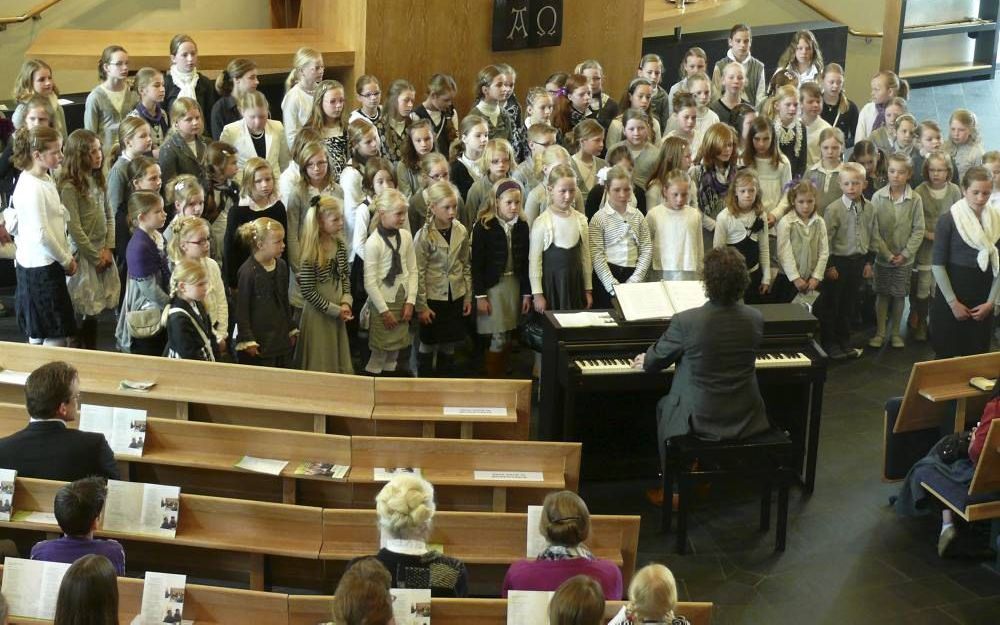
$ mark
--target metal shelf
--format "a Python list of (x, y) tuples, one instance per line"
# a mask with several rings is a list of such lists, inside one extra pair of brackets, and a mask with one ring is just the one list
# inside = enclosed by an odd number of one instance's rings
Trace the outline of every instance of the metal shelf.
[(910, 39), (982, 32), (991, 32), (997, 29), (997, 22), (986, 20), (969, 20), (970, 21), (944, 23), (904, 28), (901, 34), (901, 39)]

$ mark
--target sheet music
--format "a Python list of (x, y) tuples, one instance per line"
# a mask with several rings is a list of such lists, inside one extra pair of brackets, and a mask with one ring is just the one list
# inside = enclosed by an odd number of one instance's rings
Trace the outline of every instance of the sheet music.
[(507, 625), (548, 625), (548, 605), (554, 593), (545, 591), (519, 591), (513, 590), (508, 592), (507, 609)]
[(0, 591), (7, 600), (10, 616), (41, 619), (51, 621), (54, 617), (59, 588), (63, 577), (71, 564), (65, 563), (48, 562), (7, 557), (4, 563), (3, 579)]
[(0, 521), (10, 521), (13, 508), (13, 500), (15, 485), (16, 471), (9, 469), (0, 469)]
[(617, 325), (609, 313), (605, 312), (577, 312), (575, 313), (554, 313), (555, 318), (563, 328), (587, 327), (598, 326)]
[(704, 283), (701, 281), (665, 281), (664, 284), (669, 298), (673, 306), (674, 314), (690, 309), (700, 307), (705, 304), (708, 300), (704, 290)]
[(646, 283), (627, 283), (615, 285), (615, 294), (625, 320), (632, 321), (647, 319), (668, 318), (674, 315), (674, 309), (663, 282), (650, 282)]

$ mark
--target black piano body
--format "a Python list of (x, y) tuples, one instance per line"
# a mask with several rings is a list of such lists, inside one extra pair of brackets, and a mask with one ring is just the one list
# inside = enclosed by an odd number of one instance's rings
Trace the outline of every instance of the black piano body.
[[(655, 410), (656, 402), (670, 390), (671, 371), (652, 373), (631, 371), (619, 373), (584, 374), (575, 362), (630, 358), (647, 350), (667, 328), (669, 320), (622, 322), (617, 312), (611, 311), (618, 325), (563, 328), (554, 315), (565, 311), (545, 312), (542, 360), (539, 436), (542, 440), (583, 441), (583, 476), (589, 479), (656, 477), (658, 469)], [(764, 336), (758, 358), (758, 380), (771, 422), (789, 431), (798, 448), (801, 461), (800, 478), (806, 492), (813, 491), (826, 369), (826, 355), (813, 338), (818, 333), (818, 321), (804, 307), (792, 304), (765, 304), (757, 306), (765, 318)], [(771, 367), (775, 355), (800, 364)]]

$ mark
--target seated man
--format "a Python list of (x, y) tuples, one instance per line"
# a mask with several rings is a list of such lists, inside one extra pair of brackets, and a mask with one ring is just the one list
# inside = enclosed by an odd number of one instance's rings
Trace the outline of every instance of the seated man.
[(30, 374), (25, 384), (26, 407), (31, 420), (26, 428), (0, 440), (0, 467), (17, 470), (17, 476), (64, 481), (71, 481), (94, 475), (118, 480), (119, 474), (113, 453), (103, 435), (68, 428), (66, 424), (78, 418), (80, 394), (78, 373), (72, 365), (57, 361), (43, 365)]
[(106, 490), (104, 480), (92, 477), (76, 481), (61, 487), (54, 498), (54, 512), (58, 523), (64, 534), (61, 538), (39, 542), (31, 549), (31, 559), (38, 560), (71, 563), (88, 554), (102, 555), (110, 560), (119, 576), (125, 574), (125, 556), (121, 544), (114, 540), (94, 539), (94, 532), (98, 525), (98, 520), (105, 504)]

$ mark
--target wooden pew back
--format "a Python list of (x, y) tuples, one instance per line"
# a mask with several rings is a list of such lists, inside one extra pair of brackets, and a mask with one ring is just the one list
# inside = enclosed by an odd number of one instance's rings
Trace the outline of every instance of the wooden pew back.
[(990, 424), (985, 443), (969, 488), (969, 495), (982, 495), (1000, 492), (1000, 423), (995, 419)]
[[(962, 403), (962, 414), (956, 415), (963, 423), (954, 423), (957, 428), (964, 427), (965, 410), (973, 414), (978, 414), (988, 395), (968, 385), (969, 380), (974, 377), (996, 378), (1000, 369), (1000, 351), (982, 354), (914, 363), (893, 432), (898, 433), (938, 427), (944, 421), (952, 417), (955, 408), (949, 400), (955, 399)], [(968, 408), (963, 404), (968, 401)]]

